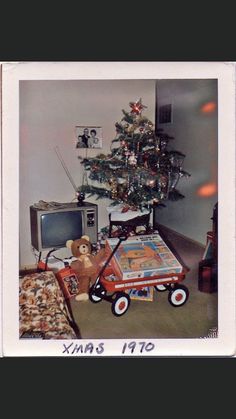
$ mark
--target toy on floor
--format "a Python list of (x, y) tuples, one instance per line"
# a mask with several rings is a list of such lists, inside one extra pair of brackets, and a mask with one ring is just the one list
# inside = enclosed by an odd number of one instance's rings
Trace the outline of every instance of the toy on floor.
[[(175, 255), (172, 252), (158, 233), (153, 235), (128, 237), (125, 235), (118, 238), (120, 239), (107, 239), (105, 248), (106, 250), (106, 260), (89, 292), (90, 300), (95, 303), (105, 300), (111, 303), (111, 311), (116, 316), (122, 316), (129, 308), (131, 297), (135, 295), (136, 291), (142, 293), (144, 288), (153, 287), (159, 292), (168, 291), (168, 300), (171, 305), (175, 307), (180, 307), (184, 305), (188, 299), (189, 293), (187, 287), (181, 284), (189, 270), (186, 266), (182, 265)], [(157, 262), (154, 265), (153, 260)], [(134, 265), (131, 266), (132, 260)]]
[(87, 301), (89, 297), (88, 295), (90, 286), (94, 283), (97, 277), (98, 273), (101, 268), (101, 264), (103, 260), (104, 254), (104, 249), (101, 249), (97, 254), (93, 255), (92, 252), (92, 247), (88, 236), (83, 236), (79, 239), (74, 240), (68, 240), (66, 243), (67, 248), (71, 250), (72, 254), (76, 259), (71, 264), (71, 269), (74, 270), (78, 277), (79, 281), (79, 286), (78, 293), (75, 298), (78, 301)]

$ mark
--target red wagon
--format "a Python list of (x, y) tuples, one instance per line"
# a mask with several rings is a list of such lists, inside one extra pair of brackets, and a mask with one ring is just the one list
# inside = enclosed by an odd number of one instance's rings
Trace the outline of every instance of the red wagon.
[[(139, 290), (144, 288), (153, 286), (158, 292), (168, 291), (168, 300), (171, 305), (175, 307), (179, 307), (184, 305), (188, 299), (189, 295), (188, 288), (180, 283), (185, 279), (185, 276), (189, 269), (185, 267), (181, 264), (181, 272), (176, 272), (176, 268), (165, 273), (161, 272), (157, 274), (157, 270), (150, 271), (147, 277), (144, 272), (141, 271), (130, 274), (130, 278), (120, 279), (116, 261), (114, 261), (116, 253), (122, 242), (126, 241), (126, 237), (120, 237), (109, 256), (106, 262), (102, 268), (94, 284), (90, 289), (89, 297), (92, 302), (95, 303), (105, 300), (111, 303), (111, 307), (112, 313), (116, 316), (121, 316), (128, 310), (131, 300), (127, 291), (133, 289)], [(180, 264), (179, 260), (174, 256), (175, 260)]]

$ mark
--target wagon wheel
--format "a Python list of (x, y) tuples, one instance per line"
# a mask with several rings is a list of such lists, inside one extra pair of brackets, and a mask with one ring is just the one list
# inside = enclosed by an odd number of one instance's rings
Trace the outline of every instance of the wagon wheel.
[(188, 299), (189, 295), (189, 291), (188, 291), (187, 287), (186, 287), (182, 285), (177, 285), (175, 288), (169, 291), (168, 299), (169, 303), (175, 307), (179, 307), (185, 304)]
[(157, 285), (153, 287), (157, 290), (156, 291), (160, 292), (164, 292), (168, 290), (168, 286), (163, 284), (159, 284), (161, 285)]
[(96, 286), (97, 287), (92, 286), (89, 291), (89, 295), (90, 301), (94, 302), (92, 303), (97, 303), (101, 301), (106, 294), (106, 291), (102, 285), (98, 283)]
[(128, 310), (130, 303), (130, 299), (129, 295), (123, 292), (119, 292), (116, 296), (112, 303), (111, 309), (113, 314), (116, 316), (122, 316)]

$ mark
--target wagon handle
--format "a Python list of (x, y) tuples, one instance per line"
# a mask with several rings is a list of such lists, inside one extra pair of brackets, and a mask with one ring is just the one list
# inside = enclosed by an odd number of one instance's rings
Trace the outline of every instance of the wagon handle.
[(94, 284), (93, 283), (93, 288), (95, 288), (98, 283), (101, 276), (108, 265), (113, 256), (117, 250), (121, 243), (121, 242), (126, 240), (128, 236), (122, 236), (118, 238), (120, 239), (119, 240), (112, 252), (109, 256), (107, 260), (103, 266), (97, 277), (97, 278)]

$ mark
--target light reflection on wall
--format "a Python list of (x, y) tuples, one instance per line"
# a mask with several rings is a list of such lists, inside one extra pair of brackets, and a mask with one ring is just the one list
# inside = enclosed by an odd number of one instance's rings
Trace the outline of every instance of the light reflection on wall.
[(213, 113), (216, 109), (216, 102), (212, 101), (208, 102), (207, 102), (201, 106), (201, 112), (205, 114), (208, 114)]
[(203, 185), (197, 189), (197, 195), (201, 197), (206, 198), (214, 196), (217, 192), (217, 186), (215, 182), (210, 182)]

